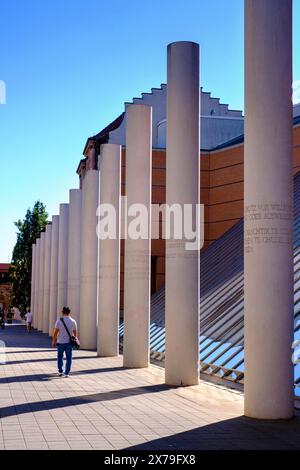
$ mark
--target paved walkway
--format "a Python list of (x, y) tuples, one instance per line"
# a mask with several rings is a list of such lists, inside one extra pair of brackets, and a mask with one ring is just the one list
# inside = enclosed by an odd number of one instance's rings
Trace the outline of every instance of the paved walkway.
[(243, 398), (240, 393), (204, 383), (196, 387), (182, 388), (172, 388), (164, 386), (164, 370), (154, 365), (147, 369), (122, 369), (122, 358), (97, 358), (94, 352), (86, 351), (75, 352), (73, 372), (69, 378), (57, 378), (55, 352), (50, 347), (50, 339), (45, 335), (35, 332), (28, 336), (23, 325), (11, 325), (0, 331), (0, 339), (6, 342), (6, 365), (0, 365), (0, 414), (1, 418), (0, 449), (147, 449), (151, 450), (236, 449), (300, 449), (300, 416), (287, 423), (258, 422), (243, 417)]

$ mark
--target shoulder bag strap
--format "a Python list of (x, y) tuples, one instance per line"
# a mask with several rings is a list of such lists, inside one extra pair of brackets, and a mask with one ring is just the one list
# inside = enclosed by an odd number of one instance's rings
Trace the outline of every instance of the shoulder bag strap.
[(63, 318), (61, 318), (61, 320), (68, 334), (70, 339), (72, 338), (72, 337), (65, 323)]

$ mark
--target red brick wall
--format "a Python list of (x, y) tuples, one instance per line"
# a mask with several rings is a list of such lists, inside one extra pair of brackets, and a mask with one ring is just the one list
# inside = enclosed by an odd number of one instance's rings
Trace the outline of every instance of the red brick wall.
[(0, 284), (0, 304), (2, 304), (4, 309), (6, 310), (11, 304), (11, 300), (12, 286), (11, 284)]

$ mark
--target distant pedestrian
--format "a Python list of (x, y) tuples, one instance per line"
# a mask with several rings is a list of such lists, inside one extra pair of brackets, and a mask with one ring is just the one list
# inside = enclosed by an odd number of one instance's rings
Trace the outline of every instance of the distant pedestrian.
[[(74, 337), (77, 338), (77, 324), (75, 320), (70, 315), (70, 309), (64, 306), (62, 312), (64, 316), (56, 321), (52, 339), (52, 346), (57, 348), (57, 359), (58, 375), (68, 377), (71, 369), (72, 361), (72, 354), (73, 346), (72, 341)], [(65, 371), (63, 371), (63, 358), (65, 352), (66, 358), (66, 362)]]
[(5, 315), (4, 311), (2, 307), (0, 307), (0, 327), (3, 328), (5, 327)]
[(14, 314), (13, 309), (11, 306), (9, 308), (8, 306), (6, 318), (7, 318), (7, 323), (12, 324), (13, 314)]
[(32, 329), (33, 315), (28, 307), (25, 315), (25, 319), (27, 327), (28, 334), (29, 333), (30, 333)]

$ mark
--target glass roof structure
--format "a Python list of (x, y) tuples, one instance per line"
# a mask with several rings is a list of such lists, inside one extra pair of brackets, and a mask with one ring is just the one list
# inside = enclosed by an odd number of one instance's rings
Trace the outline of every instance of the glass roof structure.
[[(199, 350), (199, 361), (201, 374), (207, 374), (223, 380), (243, 384), (244, 374), (244, 270), (243, 247), (243, 218), (237, 224), (228, 231), (219, 239), (212, 243), (201, 255), (200, 304), (201, 312)], [(294, 333), (295, 341), (300, 339), (300, 171), (294, 178), (294, 310), (295, 326)], [(164, 287), (151, 297), (150, 353), (152, 359), (163, 363), (165, 352), (165, 327), (164, 316), (165, 294)], [(294, 366), (295, 388), (295, 395), (300, 399), (300, 361)], [(123, 332), (123, 323), (120, 327), (120, 339), (122, 342)]]

